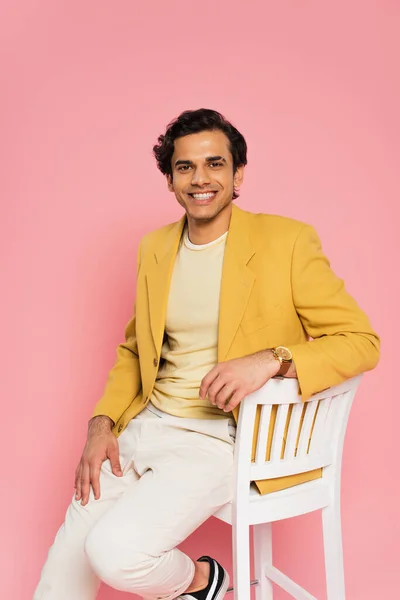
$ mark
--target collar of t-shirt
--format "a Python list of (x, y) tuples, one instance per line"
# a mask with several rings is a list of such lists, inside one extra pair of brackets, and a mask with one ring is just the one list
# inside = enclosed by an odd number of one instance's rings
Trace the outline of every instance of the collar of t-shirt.
[(190, 241), (187, 229), (184, 234), (184, 240), (183, 240), (185, 245), (188, 249), (197, 251), (202, 250), (203, 250), (212, 246), (216, 245), (221, 242), (224, 241), (227, 236), (228, 232), (226, 232), (221, 236), (215, 240), (205, 244), (194, 244)]

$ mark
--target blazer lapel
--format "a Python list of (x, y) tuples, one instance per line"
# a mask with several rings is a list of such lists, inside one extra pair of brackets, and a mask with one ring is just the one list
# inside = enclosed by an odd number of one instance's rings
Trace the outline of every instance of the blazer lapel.
[(255, 276), (247, 264), (255, 253), (251, 241), (245, 213), (233, 205), (231, 218), (225, 251), (221, 287), (218, 338), (218, 362), (225, 360), (244, 313), (254, 284)]
[(186, 221), (186, 214), (168, 232), (166, 238), (159, 244), (159, 248), (154, 251), (154, 262), (149, 268), (146, 274), (149, 310), (150, 325), (154, 343), (157, 352), (159, 357), (161, 349), (164, 332), (170, 284), (173, 268), (181, 237)]

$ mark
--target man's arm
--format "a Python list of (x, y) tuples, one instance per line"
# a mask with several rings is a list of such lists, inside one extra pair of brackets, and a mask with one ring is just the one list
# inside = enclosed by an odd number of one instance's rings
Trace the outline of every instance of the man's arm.
[[(133, 316), (128, 323), (125, 330), (125, 342), (120, 344), (117, 349), (117, 358), (113, 367), (109, 373), (108, 378), (103, 396), (98, 402), (94, 409), (92, 417), (105, 416), (109, 417), (112, 421), (114, 425), (140, 391), (141, 387), (141, 378), (139, 362), (139, 356), (136, 335), (136, 325), (135, 306)], [(140, 265), (140, 248), (139, 246), (137, 262), (137, 274), (139, 273)]]
[(141, 379), (136, 334), (136, 317), (134, 315), (129, 322), (125, 331), (125, 342), (120, 344), (117, 349), (117, 358), (113, 367), (109, 373), (104, 393), (94, 409), (92, 417), (96, 417), (102, 415), (109, 417), (115, 424), (137, 395), (141, 388)]
[(307, 333), (313, 340), (305, 343), (289, 346), (292, 353), (303, 401), (309, 399), (311, 395), (375, 367), (379, 359), (380, 339), (372, 328), (369, 319), (345, 289), (343, 281), (334, 274), (326, 257), (322, 252), (320, 240), (316, 232), (311, 226), (305, 225), (300, 232), (295, 243), (292, 260), (292, 289), (294, 306)]
[[(89, 422), (87, 439), (75, 476), (76, 499), (81, 501), (83, 506), (87, 504), (89, 500), (90, 487), (92, 486), (95, 500), (100, 498), (100, 471), (102, 463), (106, 460), (110, 460), (111, 468), (114, 475), (120, 477), (122, 472), (119, 460), (119, 450), (118, 441), (112, 431), (114, 425), (141, 389), (141, 381), (138, 350), (136, 338), (136, 322), (134, 313), (126, 328), (125, 335), (126, 341), (118, 346), (117, 353), (117, 359), (109, 375), (104, 394), (94, 409), (93, 415)], [(138, 253), (137, 273), (139, 273), (140, 263), (140, 247)]]
[[(305, 225), (296, 239), (292, 259), (292, 291), (295, 308), (306, 331), (313, 340), (289, 347), (293, 356), (293, 362), (285, 377), (298, 378), (303, 401), (307, 400), (314, 394), (375, 367), (379, 358), (380, 339), (372, 328), (368, 318), (345, 289), (343, 281), (334, 274), (327, 259), (323, 253), (318, 235), (311, 226)], [(218, 364), (203, 378), (200, 389), (201, 398), (208, 396), (211, 402), (227, 412), (233, 410), (245, 396), (259, 388), (279, 373), (280, 365), (269, 348), (257, 353)]]

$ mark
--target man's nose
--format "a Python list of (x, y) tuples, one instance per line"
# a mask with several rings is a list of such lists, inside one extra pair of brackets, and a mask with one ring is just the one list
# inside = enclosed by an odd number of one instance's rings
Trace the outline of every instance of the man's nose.
[(205, 169), (201, 167), (197, 167), (193, 172), (192, 181), (192, 185), (197, 185), (201, 186), (207, 183), (209, 183), (210, 179), (206, 169)]

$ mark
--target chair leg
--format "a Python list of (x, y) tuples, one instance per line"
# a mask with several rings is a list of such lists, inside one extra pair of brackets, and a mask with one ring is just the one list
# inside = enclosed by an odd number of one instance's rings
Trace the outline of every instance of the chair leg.
[(233, 568), (233, 572), (234, 600), (250, 600), (250, 546), (249, 525), (245, 523), (241, 524), (233, 524), (232, 529)]
[(326, 576), (327, 586), (327, 600), (345, 600), (345, 588), (341, 523), (340, 502), (340, 498), (336, 497), (330, 505), (322, 509), (322, 520)]
[(256, 600), (273, 600), (273, 585), (266, 575), (266, 566), (272, 566), (272, 523), (253, 525), (254, 570), (254, 574), (259, 583), (255, 588), (255, 596)]

